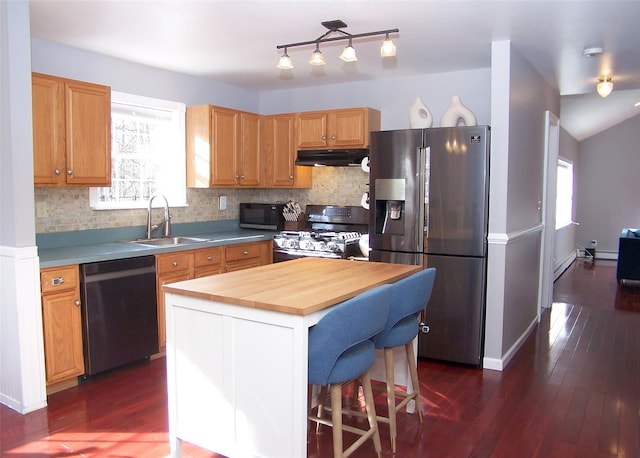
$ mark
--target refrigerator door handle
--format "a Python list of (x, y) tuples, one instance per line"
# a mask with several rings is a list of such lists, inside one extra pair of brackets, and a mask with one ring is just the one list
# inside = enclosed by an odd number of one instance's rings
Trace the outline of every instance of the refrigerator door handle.
[(416, 188), (416, 199), (418, 211), (418, 217), (416, 223), (416, 239), (415, 244), (418, 248), (418, 252), (425, 252), (425, 241), (428, 237), (428, 199), (430, 159), (430, 147), (418, 148), (418, 170), (419, 178), (417, 182), (419, 184)]

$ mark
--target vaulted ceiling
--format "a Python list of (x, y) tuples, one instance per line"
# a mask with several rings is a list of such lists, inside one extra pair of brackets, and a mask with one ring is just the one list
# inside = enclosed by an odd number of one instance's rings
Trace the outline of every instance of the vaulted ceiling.
[[(492, 41), (507, 40), (562, 94), (561, 125), (577, 139), (581, 140), (640, 113), (640, 107), (633, 107), (640, 99), (640, 1), (452, 1), (414, 0), (410, 1), (314, 0), (284, 1), (203, 0), (197, 1), (30, 0), (31, 33), (34, 37), (139, 63), (223, 82), (258, 91), (263, 91), (490, 67)], [(400, 32), (390, 35), (397, 47), (397, 57), (381, 59), (379, 52), (382, 37), (370, 37), (353, 41), (359, 61), (346, 64), (337, 58), (347, 42), (326, 43), (321, 46), (327, 65), (313, 68), (307, 62), (315, 46), (311, 45), (287, 49), (295, 67), (291, 70), (278, 70), (276, 65), (282, 52), (277, 45), (314, 40), (326, 32), (320, 22), (341, 18), (347, 25), (344, 31), (353, 34), (397, 28)], [(601, 98), (594, 92), (598, 76), (612, 75), (615, 90), (608, 98)], [(604, 53), (595, 57), (584, 57), (583, 49), (602, 46)]]

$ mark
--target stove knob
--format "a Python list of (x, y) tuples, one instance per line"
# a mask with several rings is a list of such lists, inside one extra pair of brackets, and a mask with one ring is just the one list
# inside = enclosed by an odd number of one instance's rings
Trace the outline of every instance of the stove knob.
[(286, 240), (283, 238), (275, 238), (274, 241), (277, 246), (277, 247), (282, 248), (286, 245)]
[(287, 246), (287, 248), (297, 248), (298, 246), (298, 241), (294, 239), (289, 239), (286, 244)]
[(304, 250), (313, 251), (315, 248), (314, 243), (308, 240), (304, 240), (300, 242), (300, 248)]
[(339, 250), (339, 246), (336, 242), (332, 241), (330, 241), (327, 246), (327, 249), (330, 251), (335, 252)]

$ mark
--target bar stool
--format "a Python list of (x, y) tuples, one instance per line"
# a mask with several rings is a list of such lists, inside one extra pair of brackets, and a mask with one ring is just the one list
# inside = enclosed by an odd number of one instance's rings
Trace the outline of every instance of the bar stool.
[[(347, 457), (368, 439), (372, 437), (376, 453), (381, 456), (381, 445), (369, 372), (375, 360), (375, 347), (372, 339), (383, 330), (387, 319), (391, 300), (392, 285), (383, 285), (363, 293), (338, 305), (309, 330), (308, 349), (308, 381), (310, 385), (329, 386), (331, 397), (331, 420), (313, 414), (309, 408), (308, 418), (317, 423), (332, 426), (334, 458)], [(362, 378), (369, 429), (366, 430), (343, 424), (342, 397), (342, 384), (357, 378)], [(343, 430), (361, 436), (343, 452)], [(318, 398), (318, 410), (322, 411), (324, 399)]]
[[(436, 268), (428, 268), (392, 284), (393, 290), (389, 315), (384, 329), (374, 340), (376, 348), (384, 350), (388, 413), (388, 417), (378, 415), (378, 421), (388, 423), (390, 427), (391, 450), (395, 453), (396, 449), (397, 428), (396, 413), (414, 399), (420, 423), (423, 423), (423, 406), (421, 402), (416, 360), (413, 346), (413, 342), (419, 331), (419, 314), (428, 304), (432, 291), (436, 272)], [(393, 348), (404, 346), (413, 389), (411, 393), (395, 390)], [(396, 397), (403, 397), (402, 401), (396, 405)]]

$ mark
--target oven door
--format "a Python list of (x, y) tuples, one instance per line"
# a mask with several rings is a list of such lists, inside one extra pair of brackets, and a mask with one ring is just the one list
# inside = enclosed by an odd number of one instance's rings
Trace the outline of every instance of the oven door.
[(318, 252), (298, 250), (274, 249), (273, 254), (273, 263), (280, 262), (307, 257), (318, 257), (332, 259), (340, 259), (343, 257), (339, 254), (328, 252)]

